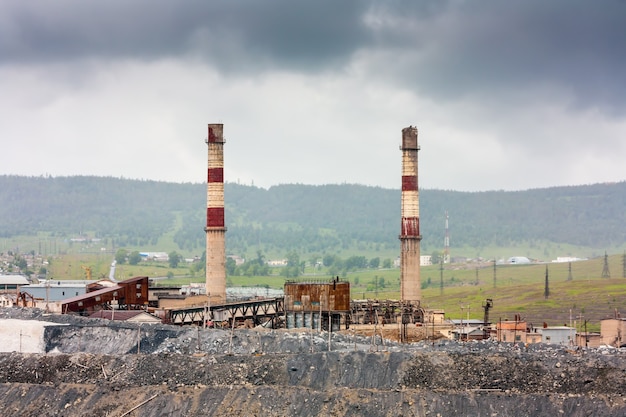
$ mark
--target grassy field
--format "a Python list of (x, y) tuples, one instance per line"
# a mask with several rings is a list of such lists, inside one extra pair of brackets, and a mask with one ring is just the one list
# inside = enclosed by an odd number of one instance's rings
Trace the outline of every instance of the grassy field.
[[(615, 311), (626, 311), (626, 278), (622, 278), (622, 255), (609, 256), (609, 270), (612, 278), (601, 278), (604, 261), (603, 257), (571, 263), (572, 281), (568, 280), (569, 274), (569, 263), (558, 263), (519, 265), (497, 265), (495, 271), (495, 287), (493, 263), (480, 266), (456, 265), (446, 265), (442, 272), (438, 266), (421, 267), (421, 278), (423, 283), (422, 304), (429, 308), (444, 309), (448, 318), (466, 318), (483, 319), (483, 302), (490, 297), (495, 305), (490, 312), (491, 321), (513, 319), (516, 314), (536, 326), (540, 326), (545, 322), (549, 325), (571, 325), (575, 325), (580, 329), (584, 321), (588, 320), (588, 330), (599, 330), (599, 323), (602, 318), (613, 316)], [(342, 278), (351, 282), (351, 294), (354, 299), (370, 298), (387, 299), (400, 299), (399, 269), (385, 270), (370, 270), (351, 273)], [(229, 286), (268, 286), (272, 288), (282, 288), (284, 277), (228, 277)], [(299, 280), (312, 279), (331, 279), (330, 275), (301, 276)], [(548, 268), (549, 296), (544, 298), (546, 267)], [(442, 277), (444, 286), (440, 286)]]
[[(574, 262), (571, 268), (572, 281), (568, 280), (570, 266), (566, 263), (558, 263), (523, 265), (497, 265), (495, 285), (493, 264), (483, 266), (447, 265), (442, 272), (438, 266), (423, 267), (420, 273), (425, 287), (422, 291), (423, 305), (429, 308), (445, 309), (447, 318), (483, 318), (483, 302), (490, 297), (495, 304), (489, 315), (492, 321), (511, 319), (517, 314), (537, 327), (545, 322), (549, 325), (576, 325), (580, 328), (586, 319), (590, 331), (599, 329), (599, 323), (602, 318), (613, 316), (614, 312), (626, 310), (626, 279), (622, 277), (622, 256), (609, 256), (609, 268), (612, 278), (601, 278), (603, 267), (603, 258)], [(368, 270), (351, 273), (341, 278), (350, 281), (352, 298), (400, 299), (399, 269), (385, 270)], [(267, 286), (271, 288), (282, 288), (285, 278), (278, 276), (263, 277), (228, 277), (228, 286)], [(330, 275), (302, 275), (298, 280), (317, 279), (331, 279)], [(544, 297), (546, 266), (548, 270), (550, 296)], [(442, 276), (444, 285), (440, 286)]]
[[(448, 318), (468, 317), (478, 319), (483, 317), (483, 302), (489, 298), (493, 300), (494, 306), (490, 313), (491, 321), (513, 319), (516, 313), (536, 326), (540, 326), (545, 322), (549, 325), (571, 324), (580, 326), (585, 320), (589, 321), (588, 330), (599, 330), (599, 320), (608, 316), (613, 316), (614, 312), (626, 310), (626, 278), (622, 278), (622, 256), (609, 256), (609, 269), (612, 278), (601, 278), (604, 261), (603, 257), (571, 264), (572, 281), (568, 281), (569, 273), (569, 263), (559, 263), (524, 265), (497, 265), (495, 272), (495, 286), (493, 264), (481, 267), (461, 267), (457, 265), (449, 265), (442, 271), (436, 266), (424, 267), (421, 271), (422, 282), (427, 284), (429, 277), (431, 284), (422, 290), (423, 304), (427, 307), (444, 309)], [(547, 299), (544, 295), (545, 285), (546, 265), (548, 269), (549, 290), (550, 294)], [(358, 285), (353, 287), (353, 296), (361, 297)], [(399, 291), (388, 294), (393, 298), (399, 297)], [(391, 280), (395, 290), (397, 280)], [(442, 276), (444, 287), (440, 286)]]
[(567, 263), (555, 264), (547, 264), (550, 294), (547, 299), (544, 295), (545, 285), (546, 265), (503, 266), (496, 269), (496, 284), (494, 289), (493, 276), (493, 268), (480, 269), (478, 284), (472, 283), (471, 274), (460, 286), (445, 288), (442, 295), (439, 289), (432, 288), (424, 291), (423, 296), (430, 306), (443, 306), (450, 316), (460, 317), (462, 313), (460, 306), (470, 306), (470, 317), (478, 318), (482, 317), (482, 302), (489, 297), (494, 300), (494, 307), (491, 313), (491, 319), (512, 319), (516, 313), (538, 327), (544, 322), (550, 325), (570, 324), (570, 315), (579, 324), (586, 319), (592, 323), (591, 329), (599, 329), (599, 321), (603, 318), (613, 315), (615, 310), (624, 310), (626, 306), (626, 279), (622, 277), (622, 256), (611, 256), (609, 260), (609, 268), (612, 278), (601, 278), (603, 267), (603, 258), (572, 263), (572, 280), (568, 281), (569, 272)]

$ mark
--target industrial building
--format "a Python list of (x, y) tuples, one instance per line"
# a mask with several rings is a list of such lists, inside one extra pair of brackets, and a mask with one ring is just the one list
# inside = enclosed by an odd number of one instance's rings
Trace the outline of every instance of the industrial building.
[(78, 296), (86, 293), (88, 284), (93, 283), (93, 281), (71, 280), (49, 280), (35, 284), (31, 284), (23, 286), (19, 289), (23, 293), (27, 293), (37, 300), (41, 300), (49, 302), (57, 302), (74, 296)]
[(349, 329), (350, 297), (350, 283), (346, 281), (341, 281), (338, 277), (330, 281), (311, 281), (301, 282), (289, 281), (284, 284), (284, 303), (286, 328), (298, 328), (302, 327), (321, 330), (339, 331), (342, 326)]
[(26, 285), (30, 284), (30, 283), (27, 277), (22, 275), (0, 275), (0, 292), (5, 293), (17, 293), (20, 287)]
[(541, 342), (543, 343), (560, 345), (565, 346), (573, 346), (576, 341), (576, 329), (572, 327), (564, 326), (547, 326), (542, 328), (538, 329), (538, 331), (541, 335)]
[(617, 347), (622, 347), (626, 345), (626, 319), (620, 317), (617, 313), (614, 318), (605, 319), (601, 321), (601, 328), (602, 342), (606, 345)]
[(61, 303), (62, 313), (77, 313), (83, 315), (89, 315), (99, 310), (116, 308), (121, 309), (134, 310), (147, 308), (148, 304), (148, 276), (142, 276), (115, 283), (113, 286), (106, 287), (64, 300)]
[(16, 305), (20, 305), (20, 288), (29, 284), (30, 283), (27, 277), (22, 275), (12, 274), (14, 275), (0, 275), (0, 307), (12, 307)]

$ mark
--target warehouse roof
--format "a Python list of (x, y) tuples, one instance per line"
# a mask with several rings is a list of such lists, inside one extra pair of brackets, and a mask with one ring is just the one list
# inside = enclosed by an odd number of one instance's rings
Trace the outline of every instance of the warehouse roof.
[(9, 285), (27, 285), (30, 283), (29, 282), (26, 276), (20, 275), (0, 275), (0, 286)]

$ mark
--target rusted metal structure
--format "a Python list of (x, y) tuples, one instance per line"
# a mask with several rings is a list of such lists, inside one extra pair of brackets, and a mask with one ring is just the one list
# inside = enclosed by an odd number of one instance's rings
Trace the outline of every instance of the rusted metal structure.
[(411, 306), (397, 300), (367, 300), (352, 300), (351, 305), (351, 323), (358, 324), (389, 324), (398, 323), (403, 316), (407, 314), (410, 323), (424, 323), (425, 310), (419, 306)]
[(225, 235), (226, 231), (224, 209), (224, 168), (223, 147), (224, 143), (223, 130), (223, 124), (209, 124), (206, 142), (208, 149), (207, 200), (206, 229), (206, 293), (212, 297), (219, 297), (222, 303), (226, 303), (226, 266)]
[(284, 284), (284, 303), (286, 328), (308, 328), (322, 330), (338, 331), (343, 324), (347, 329), (350, 323), (349, 319), (350, 307), (350, 283), (346, 281), (341, 281), (338, 277), (329, 281), (311, 281), (301, 282), (289, 281)]
[(117, 308), (130, 310), (147, 308), (148, 302), (148, 294), (149, 280), (147, 276), (139, 276), (122, 281), (111, 287), (106, 287), (71, 298), (62, 301), (61, 305), (63, 314), (72, 313), (77, 313), (83, 315), (87, 315), (99, 310), (107, 309), (111, 309), (113, 304), (117, 304)]
[(238, 327), (236, 323), (242, 323), (249, 319), (253, 326), (263, 325), (267, 325), (267, 327), (276, 328), (281, 326), (284, 313), (283, 298), (281, 297), (267, 299), (253, 300), (215, 305), (198, 306), (167, 309), (162, 312), (156, 312), (162, 319), (164, 323), (183, 325), (187, 324), (208, 325), (219, 327), (232, 327), (235, 320), (234, 327)]
[(418, 179), (418, 153), (419, 149), (418, 140), (418, 131), (416, 127), (410, 126), (402, 130), (402, 178), (401, 201), (401, 232), (399, 237), (401, 244), (400, 262), (401, 274), (401, 300), (406, 303), (419, 305), (421, 298), (420, 267), (420, 244), (421, 238), (419, 224), (419, 202)]

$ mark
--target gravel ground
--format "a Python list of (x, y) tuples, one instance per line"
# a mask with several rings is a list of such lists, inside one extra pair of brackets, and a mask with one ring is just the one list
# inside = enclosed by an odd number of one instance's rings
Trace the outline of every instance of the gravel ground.
[[(146, 401), (128, 416), (281, 416), (285, 415), (300, 416), (437, 416), (622, 416), (626, 415), (626, 352), (610, 348), (573, 350), (549, 345), (524, 346), (486, 341), (462, 343), (448, 341), (406, 344), (377, 340), (345, 334), (331, 334), (329, 351), (328, 333), (257, 329), (223, 330), (114, 322), (70, 316), (47, 315), (38, 310), (0, 309), (1, 346), (7, 346), (0, 355), (0, 410), (10, 410), (7, 415), (32, 416), (119, 416)], [(29, 326), (38, 330), (31, 338), (40, 340), (39, 348), (23, 354), (15, 347), (15, 339)]]

